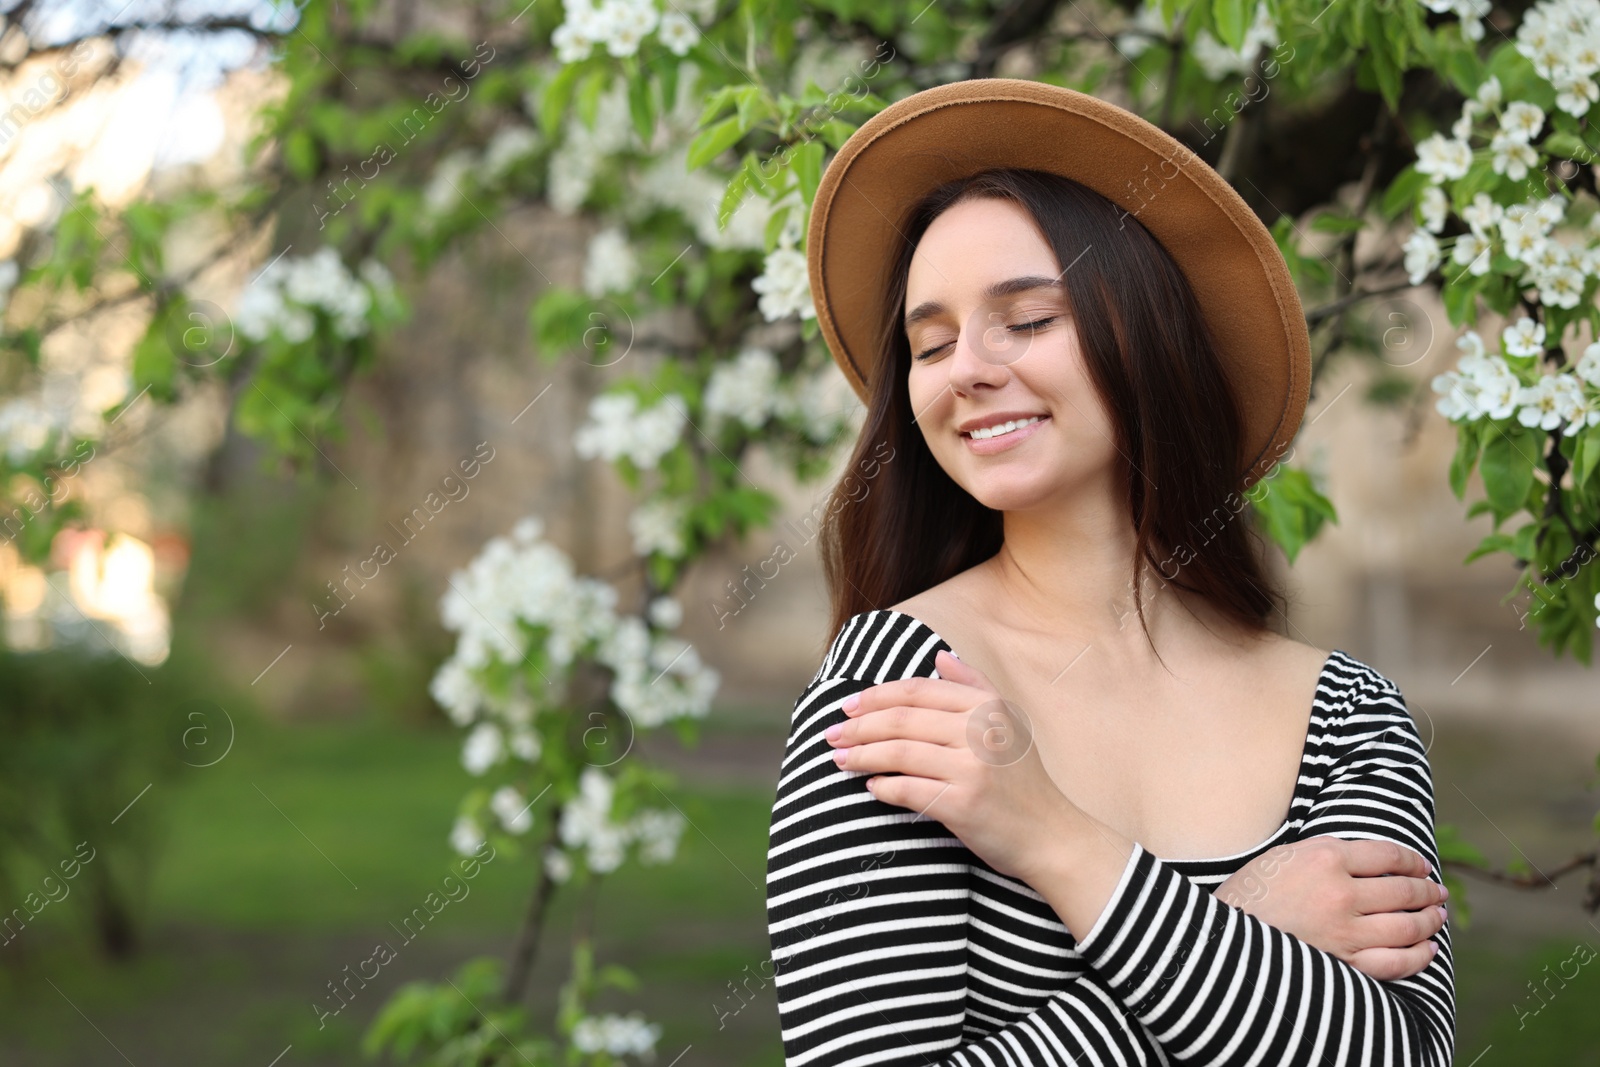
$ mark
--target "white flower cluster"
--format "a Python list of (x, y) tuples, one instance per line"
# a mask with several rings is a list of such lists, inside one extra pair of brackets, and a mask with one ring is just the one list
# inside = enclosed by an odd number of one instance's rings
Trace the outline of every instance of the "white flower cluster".
[(763, 274), (752, 281), (752, 289), (760, 294), (759, 307), (766, 320), (773, 321), (796, 313), (803, 319), (815, 317), (815, 308), (810, 288), (806, 255), (802, 251), (792, 248), (778, 248), (766, 255)]
[[(510, 755), (530, 764), (538, 761), (543, 747), (533, 727), (534, 701), (520, 686), (508, 697), (492, 697), (479, 683), (480, 670), (495, 660), (514, 666), (527, 658), (522, 628), (530, 625), (543, 634), (544, 662), (555, 668), (568, 668), (586, 648), (614, 674), (609, 697), (637, 726), (649, 728), (679, 717), (705, 717), (720, 681), (720, 672), (703, 664), (693, 647), (665, 633), (654, 634), (643, 618), (615, 615), (616, 591), (602, 580), (576, 575), (568, 557), (541, 538), (542, 522), (532, 516), (517, 522), (510, 538), (494, 536), (466, 569), (454, 573), (440, 606), (443, 625), (459, 634), (456, 648), (430, 681), (430, 693), (458, 725), (472, 727), (463, 743), (461, 761), (470, 774), (483, 775)], [(514, 788), (501, 787), (489, 804), (508, 832), (521, 833), (532, 823), (521, 815), (526, 803)], [(672, 598), (658, 597), (646, 609), (651, 623), (663, 631), (681, 622), (682, 608)], [(469, 854), (482, 838), (482, 830), (471, 817), (462, 816), (451, 832), (452, 847)]]
[(1469, 329), (1456, 343), (1463, 353), (1456, 368), (1433, 377), (1432, 389), (1441, 394), (1435, 408), (1450, 421), (1515, 418), (1523, 425), (1552, 431), (1564, 423), (1563, 435), (1571, 436), (1592, 425), (1600, 424), (1600, 342), (1589, 344), (1573, 370), (1544, 375), (1535, 367), (1536, 381), (1526, 386), (1504, 357), (1537, 357), (1543, 353), (1545, 327), (1525, 316), (1502, 331), (1501, 344), (1505, 356), (1486, 352), (1482, 337)]
[(685, 402), (681, 396), (672, 393), (651, 407), (640, 410), (638, 398), (632, 393), (602, 393), (592, 400), (588, 409), (589, 421), (579, 428), (574, 437), (575, 452), (582, 458), (603, 458), (610, 462), (626, 456), (637, 467), (645, 470), (654, 469), (661, 458), (678, 443), (688, 422)]
[(499, 128), (491, 137), (481, 153), (465, 147), (455, 149), (440, 158), (433, 169), (423, 194), (423, 221), (425, 229), (433, 219), (446, 213), (463, 199), (462, 183), (498, 182), (517, 161), (536, 152), (542, 142), (537, 130), (524, 124), (513, 124)]
[(624, 291), (633, 286), (637, 276), (638, 264), (625, 232), (620, 227), (610, 226), (597, 232), (588, 244), (583, 277), (583, 286), (586, 293), (592, 297), (599, 298), (610, 292)]
[(1460, 21), (1461, 32), (1465, 40), (1480, 41), (1484, 35), (1484, 28), (1481, 20), (1489, 14), (1492, 6), (1490, 0), (1422, 0), (1423, 5), (1431, 11), (1442, 14), (1454, 13)]
[[(1443, 184), (1467, 176), (1472, 160), (1471, 139), (1480, 120), (1494, 120), (1489, 146), (1492, 170), (1520, 182), (1541, 160), (1533, 144), (1547, 122), (1543, 109), (1526, 101), (1503, 102), (1502, 85), (1491, 75), (1465, 103), (1449, 137), (1436, 132), (1418, 144), (1416, 169), (1430, 179), (1417, 204), (1421, 223), (1404, 244), (1405, 264), (1411, 284), (1420, 284), (1443, 260), (1444, 250), (1435, 235), (1443, 231), (1450, 205)], [(1477, 277), (1488, 273), (1496, 248), (1526, 268), (1522, 283), (1537, 287), (1542, 304), (1571, 309), (1579, 303), (1588, 275), (1600, 274), (1600, 252), (1593, 240), (1600, 232), (1600, 211), (1590, 218), (1587, 246), (1574, 248), (1551, 235), (1566, 219), (1569, 204), (1561, 194), (1509, 205), (1498, 204), (1487, 192), (1478, 192), (1460, 214), (1471, 232), (1455, 238), (1450, 260)], [(1591, 1), (1600, 19), (1600, 0)]]
[(682, 140), (670, 147), (652, 163), (630, 175), (631, 189), (629, 200), (632, 210), (637, 216), (659, 206), (677, 209), (693, 228), (699, 241), (713, 249), (765, 250), (765, 229), (773, 209), (773, 202), (753, 192), (748, 192), (725, 221), (718, 216), (729, 182), (702, 169), (691, 171), (687, 169), (687, 140)]
[(636, 144), (626, 96), (626, 85), (619, 79), (600, 95), (593, 130), (575, 112), (568, 117), (560, 145), (551, 152), (548, 162), (546, 198), (558, 213), (569, 216), (575, 214), (589, 194), (600, 164), (606, 157)]
[(507, 831), (514, 834), (526, 833), (533, 825), (531, 810), (531, 804), (516, 787), (507, 784), (495, 791), (490, 800), (490, 807)]
[(1516, 50), (1530, 60), (1537, 73), (1557, 90), (1556, 107), (1580, 118), (1584, 117), (1600, 97), (1600, 87), (1594, 78), (1600, 71), (1600, 0), (1544, 0), (1527, 11), (1517, 33)]
[(711, 429), (715, 432), (729, 420), (738, 420), (751, 430), (758, 430), (773, 416), (799, 421), (812, 441), (819, 443), (829, 440), (848, 419), (848, 412), (840, 406), (830, 387), (839, 375), (831, 365), (818, 372), (796, 374), (787, 385), (780, 383), (780, 368), (777, 358), (769, 349), (747, 345), (735, 359), (718, 363), (712, 370), (704, 396), (704, 403)]
[(310, 338), (316, 327), (312, 309), (321, 306), (333, 319), (334, 328), (339, 337), (352, 338), (368, 332), (367, 313), (375, 300), (391, 306), (396, 296), (392, 274), (377, 260), (367, 259), (361, 264), (359, 279), (346, 270), (335, 248), (325, 245), (306, 257), (281, 256), (265, 267), (242, 293), (233, 315), (234, 326), (247, 338), (261, 342), (276, 329), (290, 343), (300, 343)]
[(686, 820), (677, 810), (646, 809), (626, 823), (615, 822), (610, 817), (614, 796), (614, 784), (605, 772), (590, 766), (579, 776), (579, 793), (561, 810), (560, 839), (570, 849), (584, 848), (588, 868), (597, 873), (606, 873), (619, 867), (630, 843), (637, 844), (640, 862), (648, 864), (668, 863), (675, 854)]
[[(636, 54), (645, 36), (654, 31), (662, 43), (677, 56), (685, 56), (701, 36), (694, 22), (674, 5), (665, 14), (659, 12), (652, 0), (602, 0), (598, 7), (590, 0), (565, 0), (565, 20), (551, 35), (560, 61), (567, 64), (579, 62), (589, 57), (595, 45), (603, 43), (611, 56), (622, 57)], [(703, 24), (714, 15), (715, 0), (684, 0)]]
[(625, 1017), (614, 1014), (582, 1017), (574, 1026), (572, 1037), (574, 1045), (582, 1052), (588, 1054), (604, 1051), (617, 1056), (632, 1054), (648, 1056), (653, 1055), (655, 1043), (663, 1030), (658, 1024), (647, 1024), (640, 1013), (635, 1012)]
[(684, 523), (687, 516), (687, 506), (680, 500), (672, 498), (660, 498), (639, 504), (630, 515), (629, 527), (633, 540), (634, 551), (642, 557), (657, 553), (673, 559), (681, 558), (685, 554)]

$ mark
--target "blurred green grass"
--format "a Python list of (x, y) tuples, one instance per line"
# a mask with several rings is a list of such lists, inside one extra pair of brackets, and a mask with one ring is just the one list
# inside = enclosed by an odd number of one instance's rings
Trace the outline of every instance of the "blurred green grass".
[[(0, 1063), (123, 1063), (121, 1049), (136, 1062), (244, 1062), (293, 1042), (297, 1063), (353, 1063), (361, 1031), (382, 1002), (408, 977), (441, 981), (471, 954), (504, 955), (525, 911), (537, 874), (533, 853), (501, 850), (470, 883), (467, 897), (447, 905), (411, 944), (392, 929), (449, 874), (448, 832), (461, 794), (476, 782), (458, 764), (459, 732), (447, 727), (400, 726), (380, 716), (287, 725), (236, 714), (234, 747), (212, 767), (190, 768), (164, 795), (147, 797), (126, 814), (159, 819), (161, 847), (148, 898), (149, 939), (142, 957), (122, 968), (100, 963), (70, 926), (70, 897), (28, 930), (30, 953), (0, 971), (6, 1001), (16, 1009), (0, 1034)], [(665, 1027), (660, 1051), (693, 1044), (716, 1063), (781, 1063), (772, 991), (749, 981), (761, 1002), (744, 1007), (728, 990), (755, 973), (769, 954), (764, 917), (765, 851), (770, 791), (707, 787), (686, 781), (671, 797), (690, 820), (673, 863), (646, 868), (632, 861), (602, 880), (593, 920), (598, 958), (634, 969), (642, 984), (636, 995), (608, 991), (599, 1010), (639, 1011)], [(400, 959), (333, 1024), (319, 1030), (311, 1005), (344, 965), (361, 961), (380, 938), (399, 949)], [(553, 1015), (555, 986), (564, 975), (577, 902), (571, 892), (559, 893), (547, 917), (535, 989), (536, 1018)], [(532, 841), (548, 830), (541, 803), (535, 805)], [(770, 749), (775, 774), (783, 738), (773, 736)]]

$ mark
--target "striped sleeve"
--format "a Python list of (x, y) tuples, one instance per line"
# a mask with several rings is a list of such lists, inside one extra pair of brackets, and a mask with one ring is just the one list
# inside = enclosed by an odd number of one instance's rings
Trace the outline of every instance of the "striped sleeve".
[(940, 822), (878, 800), (864, 788), (865, 772), (839, 769), (823, 730), (847, 718), (840, 705), (845, 696), (912, 673), (929, 674), (937, 640), (877, 616), (854, 616), (840, 632), (817, 675), (796, 701), (770, 823), (766, 881), (768, 926), (786, 1067), (852, 1067), (856, 1065), (925, 1064), (960, 1043), (964, 1019), (968, 862), (966, 847)]
[[(1000, 1029), (977, 1023), (968, 1011), (974, 951), (981, 957), (997, 948), (1032, 956), (1030, 944), (996, 944), (982, 923), (969, 944), (971, 907), (996, 908), (990, 899), (972, 900), (973, 879), (993, 874), (941, 823), (877, 799), (864, 788), (865, 773), (838, 769), (823, 730), (848, 718), (839, 706), (845, 697), (883, 681), (915, 675), (936, 676), (931, 657), (943, 643), (907, 618), (871, 614), (850, 619), (795, 705), (772, 815), (767, 866), (767, 912), (785, 1067), (860, 1067), (867, 1064), (955, 1067), (1090, 1067), (1167, 1062), (1141, 1025), (1080, 964), (1077, 974), (1047, 971), (1062, 986), (1042, 1008)], [(996, 958), (979, 967), (986, 996), (1001, 992), (1012, 961)], [(994, 1029), (967, 1044), (963, 1038)]]
[[(1439, 950), (1426, 969), (1408, 978), (1382, 982), (1209, 894), (1136, 843), (1121, 879), (1095, 926), (1076, 945), (1115, 997), (1140, 1020), (1173, 1060), (1197, 1064), (1445, 1067), (1453, 1061), (1455, 1038), (1454, 986), (1449, 923), (1435, 936)], [(1297, 837), (1326, 836), (1394, 841), (1427, 857), (1439, 882), (1432, 782), (1426, 751), (1398, 688), (1371, 668), (1359, 665), (1327, 778)]]

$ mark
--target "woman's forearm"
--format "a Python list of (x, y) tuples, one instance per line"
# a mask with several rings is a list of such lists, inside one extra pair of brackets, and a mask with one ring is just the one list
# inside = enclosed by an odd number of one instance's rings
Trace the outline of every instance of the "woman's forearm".
[(1064, 804), (1052, 826), (1042, 828), (1039, 865), (1022, 879), (1043, 897), (1076, 940), (1084, 940), (1094, 928), (1129, 867), (1134, 848), (1133, 840), (1064, 799)]

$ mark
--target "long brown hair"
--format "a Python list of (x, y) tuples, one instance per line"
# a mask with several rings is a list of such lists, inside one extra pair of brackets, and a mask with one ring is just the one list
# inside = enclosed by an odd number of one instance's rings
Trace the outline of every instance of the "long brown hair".
[(1131, 582), (1140, 623), (1149, 639), (1142, 602), (1141, 558), (1177, 587), (1197, 594), (1249, 632), (1261, 632), (1283, 594), (1270, 584), (1250, 541), (1260, 537), (1234, 518), (1243, 507), (1242, 415), (1190, 285), (1164, 248), (1131, 214), (1072, 179), (1036, 170), (1007, 168), (990, 170), (938, 187), (906, 211), (893, 270), (884, 279), (887, 314), (868, 386), (867, 414), (847, 470), (874, 470), (864, 494), (846, 493), (844, 480), (833, 489), (819, 532), (819, 551), (831, 601), (830, 639), (855, 614), (891, 606), (996, 555), (1003, 542), (1002, 512), (982, 505), (943, 471), (913, 420), (907, 382), (911, 353), (901, 319), (911, 255), (934, 218), (959, 201), (982, 197), (1012, 200), (1032, 215), (1060, 263), (1066, 263), (1067, 303), (1092, 382), (1112, 415), (1136, 536)]

